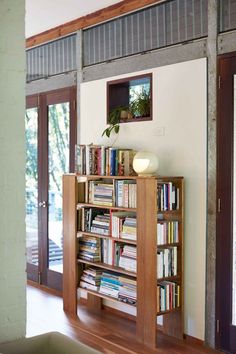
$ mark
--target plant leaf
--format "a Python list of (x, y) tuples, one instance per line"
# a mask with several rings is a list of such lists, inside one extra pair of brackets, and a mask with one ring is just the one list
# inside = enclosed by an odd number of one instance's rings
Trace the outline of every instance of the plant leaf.
[(115, 133), (118, 134), (119, 132), (120, 126), (119, 125), (115, 125), (114, 128)]
[(106, 130), (106, 135), (109, 139), (111, 131), (108, 127)]

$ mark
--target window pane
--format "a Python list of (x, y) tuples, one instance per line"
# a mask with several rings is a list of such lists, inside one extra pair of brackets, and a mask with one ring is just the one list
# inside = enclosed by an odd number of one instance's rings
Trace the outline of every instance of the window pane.
[(26, 191), (25, 195), (26, 205), (26, 235), (27, 257), (27, 262), (31, 264), (38, 265), (38, 170), (37, 168), (38, 162), (38, 113), (37, 108), (31, 108), (26, 110), (25, 121), (26, 152)]
[(49, 252), (48, 256), (50, 269), (55, 271), (62, 272), (62, 259), (63, 255), (62, 242), (62, 175), (69, 172), (69, 103), (67, 102), (48, 106), (49, 132), (49, 154), (48, 158), (49, 168), (49, 193), (48, 197), (49, 209), (49, 219), (48, 232)]

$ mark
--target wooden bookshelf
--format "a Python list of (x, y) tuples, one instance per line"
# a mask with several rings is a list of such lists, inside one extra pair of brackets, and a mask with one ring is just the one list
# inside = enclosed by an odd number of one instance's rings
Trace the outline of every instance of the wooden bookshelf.
[[(137, 280), (137, 306), (128, 304), (117, 299), (102, 293), (82, 288), (87, 294), (87, 306), (97, 311), (102, 311), (102, 301), (109, 300), (119, 303), (124, 306), (137, 308), (136, 323), (137, 336), (142, 343), (153, 348), (157, 346), (157, 335), (156, 326), (157, 316), (163, 316), (163, 332), (178, 338), (183, 338), (184, 320), (183, 310), (184, 306), (184, 289), (183, 285), (184, 275), (184, 235), (183, 231), (184, 211), (183, 177), (151, 177), (129, 176), (79, 176), (75, 174), (63, 175), (63, 226), (64, 254), (63, 263), (64, 267), (63, 280), (63, 296), (64, 310), (73, 314), (77, 314), (78, 301), (77, 296), (81, 276), (85, 268), (90, 266), (110, 272), (118, 273), (122, 276), (127, 276)], [(137, 240), (133, 241), (81, 230), (77, 229), (79, 210), (83, 208), (105, 209), (109, 211), (120, 211), (136, 213), (137, 223)], [(111, 242), (137, 246), (137, 269), (136, 273), (102, 262), (94, 262), (78, 258), (79, 244), (81, 237), (93, 237), (99, 240), (111, 240)], [(110, 207), (89, 203), (85, 196), (89, 181), (100, 179), (105, 181), (122, 180), (134, 180), (137, 185), (137, 208)], [(172, 282), (180, 286), (180, 306), (162, 311), (157, 311), (157, 285), (163, 282)], [(177, 275), (161, 278), (157, 278), (157, 250), (171, 249), (177, 247)], [(157, 195), (159, 185), (171, 183), (179, 190), (179, 201), (178, 210), (158, 210)], [(178, 221), (178, 241), (157, 245), (157, 221), (163, 222)]]

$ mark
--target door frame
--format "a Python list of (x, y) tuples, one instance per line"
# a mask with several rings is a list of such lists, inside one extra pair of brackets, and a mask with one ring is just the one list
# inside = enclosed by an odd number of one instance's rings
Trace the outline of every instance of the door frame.
[[(218, 56), (218, 69), (219, 85), (217, 95), (217, 171), (217, 198), (216, 203), (217, 207), (216, 222), (216, 324), (215, 329), (216, 347), (220, 349), (230, 350), (232, 343), (232, 331), (234, 326), (231, 325), (232, 319), (232, 252), (233, 230), (233, 178), (234, 158), (233, 147), (234, 149), (233, 133), (234, 121), (233, 83), (232, 76), (234, 72), (236, 76), (236, 52)], [(235, 63), (231, 62), (234, 57)]]
[[(48, 111), (48, 106), (65, 102), (69, 102), (70, 108), (70, 138), (69, 136), (70, 146), (69, 172), (74, 172), (75, 155), (75, 151), (74, 147), (77, 141), (76, 98), (76, 86), (45, 92), (35, 95), (29, 96), (26, 98), (27, 106), (37, 103), (38, 113), (38, 203), (46, 200), (47, 208), (38, 208), (38, 238), (39, 258), (39, 262), (38, 266), (33, 266), (27, 263), (27, 272), (30, 271), (30, 279), (48, 287), (58, 290), (62, 290), (62, 274), (48, 268), (48, 181)], [(37, 268), (37, 275), (35, 268)], [(33, 271), (33, 277), (31, 274)]]

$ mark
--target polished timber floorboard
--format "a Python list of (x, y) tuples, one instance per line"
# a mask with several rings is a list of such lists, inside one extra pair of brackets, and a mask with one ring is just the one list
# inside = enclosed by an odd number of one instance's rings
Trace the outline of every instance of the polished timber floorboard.
[(89, 312), (85, 305), (80, 304), (78, 312), (79, 318), (67, 315), (63, 311), (62, 298), (57, 295), (32, 286), (28, 284), (27, 291), (27, 337), (41, 334), (52, 331), (57, 331), (82, 342), (104, 353), (110, 354), (115, 353), (119, 354), (138, 353), (146, 354), (150, 353), (165, 354), (211, 354), (219, 352), (204, 348), (201, 344), (185, 341), (177, 340), (158, 332), (158, 346), (156, 350), (149, 349), (138, 342), (135, 333), (135, 322), (118, 316), (107, 310), (100, 311), (99, 313)]

